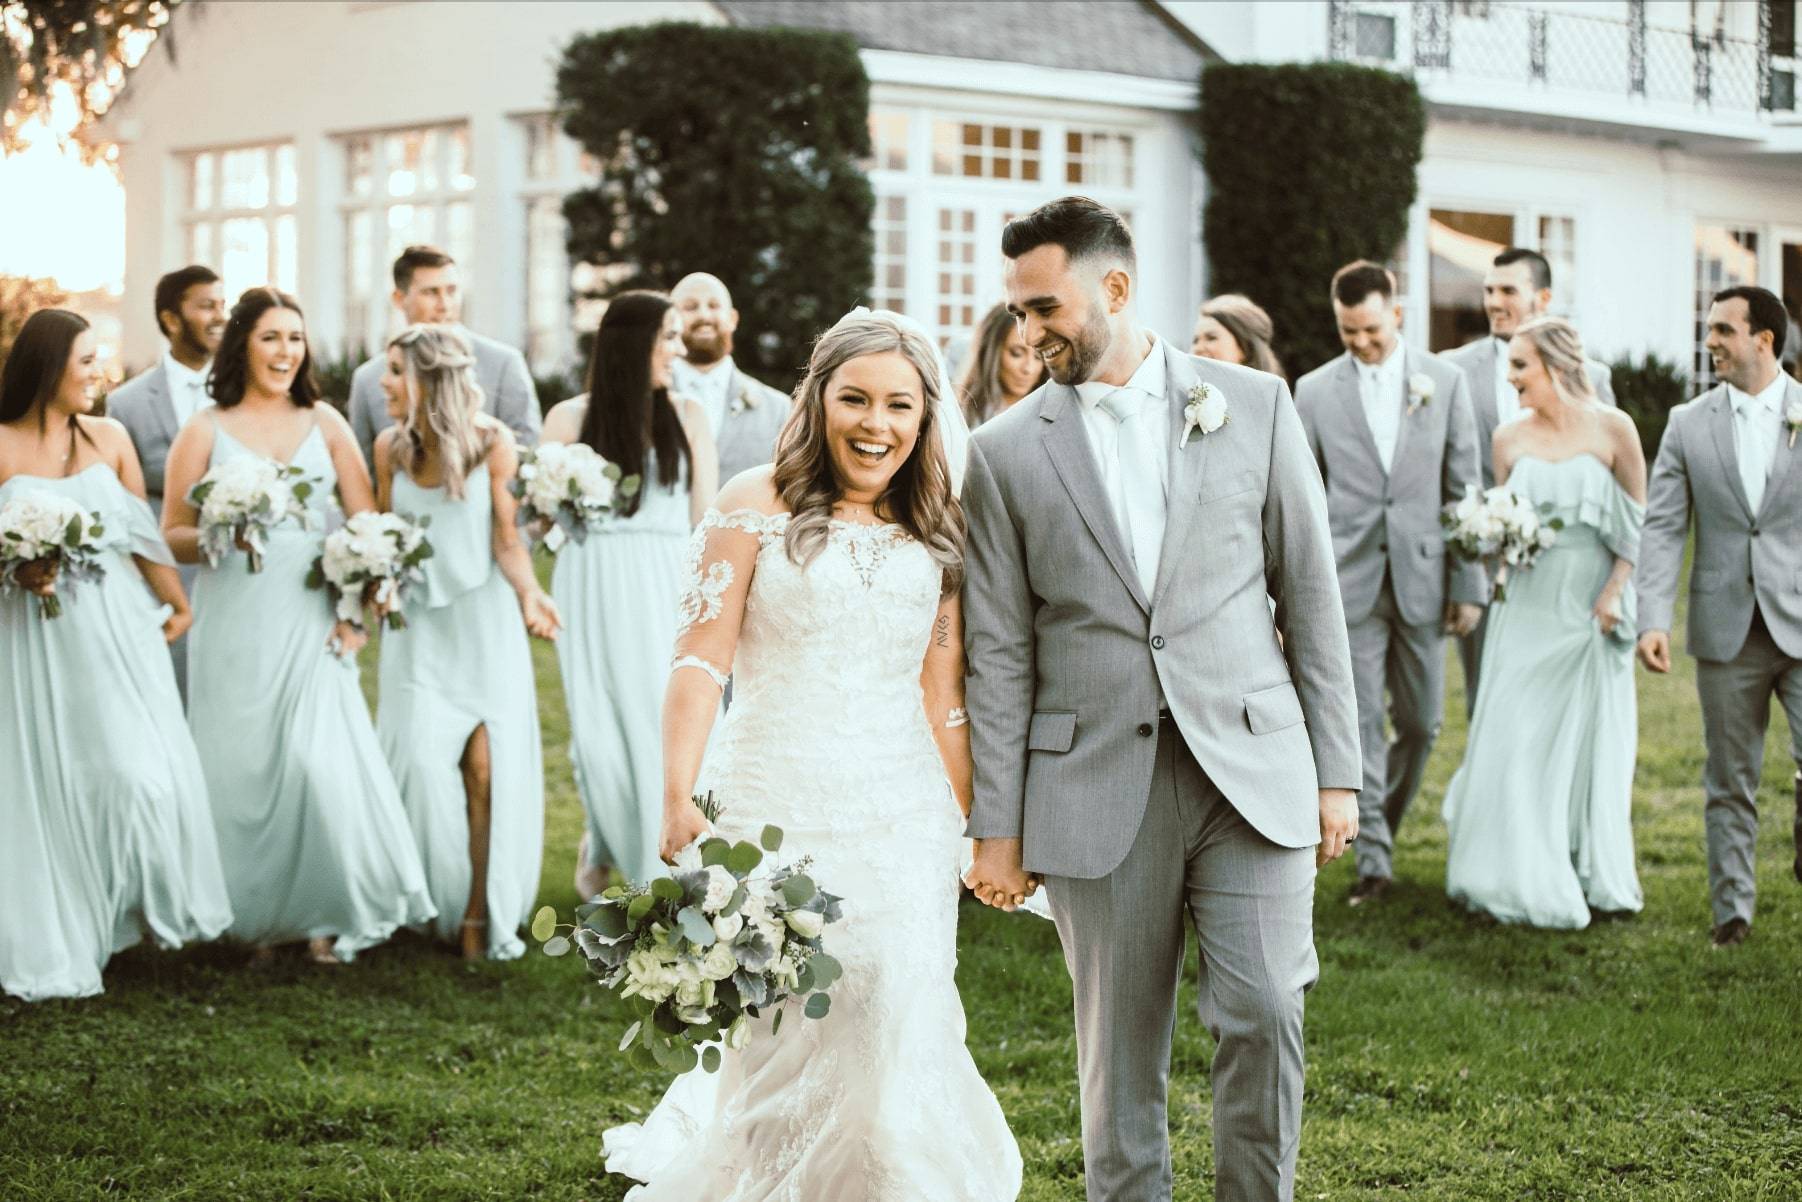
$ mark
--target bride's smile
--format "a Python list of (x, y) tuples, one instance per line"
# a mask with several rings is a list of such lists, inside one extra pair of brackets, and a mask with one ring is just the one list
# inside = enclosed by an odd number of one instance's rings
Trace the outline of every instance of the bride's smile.
[(900, 352), (886, 352), (855, 357), (839, 367), (829, 384), (826, 407), (827, 441), (834, 470), (848, 501), (868, 503), (880, 496), (912, 453), (918, 441), (924, 407), (919, 370)]

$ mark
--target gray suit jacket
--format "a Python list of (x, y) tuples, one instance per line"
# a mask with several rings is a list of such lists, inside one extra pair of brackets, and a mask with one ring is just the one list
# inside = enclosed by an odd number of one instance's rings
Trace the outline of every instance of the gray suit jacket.
[(1348, 623), (1364, 620), (1376, 605), (1387, 570), (1401, 616), (1411, 626), (1440, 621), (1447, 601), (1485, 604), (1488, 589), (1482, 566), (1447, 555), (1439, 514), (1444, 505), (1457, 501), (1479, 479), (1473, 420), (1463, 372), (1436, 357), (1403, 347), (1405, 380), (1422, 373), (1434, 382), (1434, 397), (1407, 413), (1407, 399), (1390, 471), (1385, 474), (1361, 399), (1356, 363), (1345, 353), (1298, 380), (1294, 400), (1325, 485), (1342, 599)]
[[(1318, 787), (1358, 788), (1362, 778), (1347, 630), (1336, 585), (1324, 493), (1285, 383), (1276, 376), (1181, 354), (1163, 342), (1171, 454), (1167, 528), (1153, 594), (1145, 596), (1101, 481), (1074, 388), (1048, 383), (973, 434), (963, 494), (969, 530), (964, 601), (976, 787), (968, 835), (1021, 838), (1029, 871), (1092, 879), (1111, 872), (1129, 852), (1143, 815), (1156, 756), (1160, 685), (1185, 741), (1210, 779), (1254, 828), (1278, 845), (1301, 848), (1319, 842)], [(1227, 425), (1178, 447), (1188, 392), (1200, 380), (1220, 388), (1230, 409)]]
[(160, 520), (163, 498), (166, 458), (179, 427), (168, 393), (166, 372), (160, 358), (157, 364), (111, 391), (106, 398), (107, 415), (121, 422), (127, 429), (142, 466), (150, 505)]
[[(1687, 650), (1702, 660), (1727, 661), (1737, 656), (1749, 632), (1754, 600), (1780, 650), (1791, 657), (1802, 657), (1802, 446), (1790, 447), (1788, 434), (1780, 434), (1775, 465), (1756, 516), (1751, 511), (1739, 474), (1731, 400), (1724, 384), (1672, 410), (1651, 475), (1648, 503), (1635, 579), (1639, 594), (1639, 632), (1671, 630), (1677, 584), (1688, 530), (1693, 518), (1697, 538), (1690, 580)], [(1802, 385), (1792, 379), (1785, 384), (1785, 406), (1802, 402)]]
[[(1492, 441), (1498, 418), (1495, 395), (1496, 363), (1499, 351), (1497, 338), (1486, 336), (1464, 346), (1443, 353), (1441, 357), (1463, 369), (1468, 379), (1484, 488), (1494, 487)], [(1617, 403), (1612, 389), (1611, 370), (1605, 363), (1586, 359), (1586, 371), (1600, 403), (1613, 407)]]
[[(511, 427), (521, 448), (536, 446), (541, 428), (541, 414), (533, 382), (522, 354), (516, 349), (465, 329), (474, 351), (478, 381), (484, 393), (484, 411)], [(375, 440), (380, 431), (391, 425), (379, 380), (386, 369), (385, 353), (363, 363), (354, 371), (349, 402), (349, 420), (364, 456), (373, 473)]]
[(728, 405), (717, 440), (718, 457), (720, 462), (719, 479), (722, 486), (740, 472), (769, 463), (773, 460), (776, 441), (792, 409), (790, 397), (748, 375), (734, 365), (728, 391)]

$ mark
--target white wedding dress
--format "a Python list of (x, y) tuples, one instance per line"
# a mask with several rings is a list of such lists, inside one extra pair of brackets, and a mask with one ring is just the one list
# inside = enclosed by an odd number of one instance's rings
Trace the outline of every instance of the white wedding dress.
[(607, 1169), (646, 1182), (627, 1195), (635, 1202), (1011, 1202), (1021, 1189), (1022, 1161), (1002, 1113), (965, 1047), (965, 1015), (954, 983), (961, 819), (928, 725), (919, 678), (940, 598), (940, 571), (924, 548), (898, 527), (832, 522), (824, 547), (804, 570), (789, 560), (783, 541), (789, 515), (709, 512), (697, 531), (677, 662), (733, 670), (734, 698), (702, 784), (726, 808), (715, 829), (731, 839), (755, 839), (767, 822), (786, 832), (780, 862), (810, 855), (819, 886), (843, 897), (844, 918), (826, 929), (826, 947), (845, 967), (825, 1019), (808, 1021), (793, 1004), (773, 1037), (767, 1016), (715, 1076), (697, 1070), (677, 1080), (646, 1121), (605, 1132)]

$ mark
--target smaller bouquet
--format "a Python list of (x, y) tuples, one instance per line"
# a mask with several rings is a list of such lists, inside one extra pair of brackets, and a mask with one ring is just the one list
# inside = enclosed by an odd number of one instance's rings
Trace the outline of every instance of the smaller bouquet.
[(1542, 553), (1553, 545), (1564, 524), (1548, 503), (1535, 507), (1529, 500), (1503, 485), (1479, 493), (1474, 485), (1468, 487), (1464, 498), (1444, 508), (1440, 517), (1449, 550), (1458, 557), (1469, 561), (1499, 561), (1495, 570), (1493, 599), (1498, 603), (1506, 600), (1506, 579), (1511, 570), (1527, 571)]
[[(765, 825), (758, 844), (714, 838), (699, 840), (679, 854), (673, 877), (611, 888), (576, 910), (576, 924), (561, 929), (551, 906), (538, 911), (531, 928), (547, 955), (561, 956), (578, 947), (603, 986), (625, 1000), (636, 1016), (618, 1046), (637, 1066), (685, 1074), (698, 1065), (713, 1073), (721, 1066), (720, 1043), (736, 1051), (750, 1038), (748, 1023), (767, 1009), (774, 1010), (770, 1034), (779, 1032), (785, 1000), (803, 1000), (802, 1013), (811, 1020), (825, 1017), (831, 1005), (828, 990), (843, 974), (840, 964), (822, 949), (823, 928), (841, 917), (841, 898), (821, 890), (807, 874), (809, 859), (757, 874), (766, 854), (780, 849), (783, 835), (778, 827)], [(719, 813), (710, 796), (694, 800), (711, 820)]]
[(607, 461), (586, 444), (547, 444), (522, 452), (516, 477), (509, 489), (521, 502), (521, 518), (528, 523), (541, 519), (551, 524), (543, 543), (554, 555), (570, 537), (582, 543), (590, 529), (618, 511), (640, 489), (640, 476), (622, 476), (621, 468)]
[[(105, 532), (99, 517), (70, 500), (48, 490), (26, 490), (17, 494), (0, 507), (0, 591), (8, 592), (27, 587), (19, 581), (20, 572), (33, 567), (55, 569), (57, 583), (101, 579), (104, 574), (99, 540)], [(39, 596), (40, 611), (46, 619), (62, 615), (61, 598), (54, 592)]]
[(404, 629), (406, 624), (402, 609), (410, 586), (424, 579), (423, 563), (435, 553), (424, 532), (430, 523), (430, 516), (413, 519), (397, 513), (366, 511), (351, 516), (343, 526), (326, 537), (320, 557), (316, 558), (306, 580), (308, 588), (326, 588), (333, 602), (336, 617), (362, 631), (363, 605), (371, 602), (383, 613), (389, 629)]
[(210, 566), (215, 567), (241, 542), (246, 546), (250, 572), (261, 572), (267, 532), (291, 516), (304, 528), (311, 528), (315, 517), (306, 503), (318, 482), (296, 467), (261, 458), (237, 458), (212, 468), (190, 490), (187, 500), (197, 508), (200, 550)]

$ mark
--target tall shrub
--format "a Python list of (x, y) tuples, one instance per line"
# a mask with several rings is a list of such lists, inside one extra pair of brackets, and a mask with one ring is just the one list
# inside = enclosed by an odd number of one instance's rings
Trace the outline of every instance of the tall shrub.
[(1202, 225), (1213, 293), (1244, 292), (1272, 313), (1279, 354), (1290, 371), (1300, 375), (1340, 353), (1330, 306), (1329, 283), (1335, 269), (1356, 258), (1388, 261), (1406, 235), (1426, 125), (1424, 105), (1413, 80), (1386, 71), (1344, 63), (1272, 65), (1226, 64), (1208, 66), (1202, 74), (1199, 119), (1202, 162), (1209, 188)]
[(689, 271), (708, 271), (726, 282), (742, 315), (734, 357), (750, 372), (781, 388), (794, 383), (819, 332), (867, 295), (871, 285), (873, 192), (858, 161), (869, 156), (867, 75), (849, 36), (802, 30), (721, 28), (671, 23), (608, 30), (576, 38), (565, 50), (557, 80), (566, 131), (603, 164), (599, 185), (566, 198), (572, 258), (620, 268), (606, 274), (616, 288), (669, 287)]
[(1689, 399), (1691, 386), (1688, 373), (1677, 364), (1648, 353), (1643, 359), (1635, 361), (1631, 356), (1624, 356), (1610, 363), (1613, 389), (1617, 404), (1635, 422), (1648, 465), (1655, 459), (1672, 408)]

